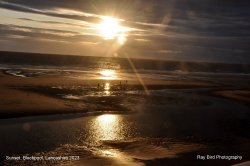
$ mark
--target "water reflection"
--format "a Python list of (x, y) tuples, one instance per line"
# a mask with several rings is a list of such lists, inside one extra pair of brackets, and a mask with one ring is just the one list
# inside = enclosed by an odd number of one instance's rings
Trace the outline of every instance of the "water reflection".
[(110, 83), (105, 83), (104, 89), (105, 91), (109, 91), (110, 89)]
[(101, 76), (100, 79), (109, 80), (113, 80), (117, 78), (116, 71), (115, 70), (105, 69), (103, 70), (101, 70), (100, 73)]
[(122, 121), (122, 119), (120, 115), (116, 115), (106, 114), (107, 115), (102, 115), (97, 117), (91, 122), (90, 131), (92, 133), (90, 133), (93, 140), (93, 141), (110, 140), (120, 140), (124, 139), (126, 131), (125, 129), (124, 131), (124, 125)]
[(105, 83), (104, 88), (104, 92), (106, 96), (109, 96), (110, 94), (110, 83)]

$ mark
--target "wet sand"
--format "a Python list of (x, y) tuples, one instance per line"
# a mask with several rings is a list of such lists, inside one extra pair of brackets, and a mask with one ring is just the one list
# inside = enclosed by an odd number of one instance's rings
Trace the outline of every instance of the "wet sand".
[[(139, 80), (135, 79), (123, 80), (84, 79), (80, 77), (50, 76), (32, 77), (17, 77), (1, 72), (0, 79), (1, 118), (0, 123), (0, 138), (1, 164), (8, 165), (52, 165), (56, 164), (73, 165), (190, 165), (231, 165), (241, 163), (250, 160), (250, 148), (249, 139), (250, 117), (248, 95), (250, 79), (245, 76), (234, 76), (216, 77), (195, 75), (185, 80), (173, 79), (169, 80), (142, 78), (149, 93), (147, 93)], [(52, 156), (79, 156), (79, 160), (73, 161), (5, 161), (5, 155)], [(241, 155), (243, 160), (197, 160), (197, 155)], [(232, 91), (243, 96), (236, 99), (230, 95)]]
[[(120, 97), (125, 91), (139, 90), (143, 90), (140, 81), (136, 79), (130, 79), (126, 85), (126, 80), (108, 80), (97, 79), (95, 80), (91, 79), (73, 78), (61, 76), (53, 76), (33, 77), (29, 78), (25, 77), (18, 77), (6, 74), (3, 69), (0, 74), (0, 97), (1, 111), (0, 109), (1, 118), (7, 118), (25, 116), (34, 115), (38, 115), (70, 113), (82, 113), (90, 111), (94, 112), (99, 110), (93, 110), (96, 104), (92, 102), (92, 105), (87, 105), (83, 102), (78, 102), (66, 100), (60, 96), (56, 95), (59, 93), (65, 93), (65, 95), (72, 93), (74, 95), (79, 95), (83, 92), (82, 88), (86, 89), (90, 92), (99, 93), (104, 96), (106, 92), (103, 88), (107, 82), (113, 87), (115, 92), (120, 92)], [(182, 82), (177, 80), (165, 81), (153, 79), (144, 79), (144, 82), (148, 90), (154, 90), (168, 88), (176, 89), (195, 88), (209, 87), (214, 85), (200, 81), (201, 82), (188, 81)], [(112, 112), (113, 105), (108, 100), (106, 106), (111, 106), (108, 109)], [(119, 101), (119, 96), (116, 95)], [(98, 83), (100, 87), (98, 89)]]

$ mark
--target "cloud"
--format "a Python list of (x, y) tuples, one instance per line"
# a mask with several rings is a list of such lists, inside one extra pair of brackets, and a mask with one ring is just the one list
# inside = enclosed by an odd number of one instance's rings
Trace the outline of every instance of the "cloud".
[(10, 25), (6, 25), (0, 24), (0, 35), (2, 38), (7, 37), (7, 38), (10, 37), (16, 36), (30, 38), (37, 39), (41, 39), (54, 40), (68, 42), (74, 43), (87, 42), (95, 42), (100, 41), (99, 38), (99, 37), (91, 35), (83, 35), (79, 33), (70, 31), (54, 30), (49, 29), (33, 28), (21, 26)]
[(101, 16), (94, 14), (88, 13), (72, 10), (60, 8), (59, 7), (53, 8), (38, 8), (42, 6), (37, 6), (37, 8), (35, 8), (28, 6), (24, 4), (15, 3), (3, 1), (0, 1), (0, 7), (3, 8), (17, 11), (22, 12), (27, 12), (31, 13), (40, 14), (57, 17), (72, 19), (90, 21), (95, 21), (100, 20)]
[(152, 0), (145, 1), (139, 0), (132, 1), (130, 0), (127, 1), (123, 0), (118, 1), (110, 0), (104, 2), (96, 0), (75, 0), (73, 4), (65, 0), (56, 1), (48, 0), (43, 1), (39, 0), (27, 1), (29, 0), (2, 0), (0, 3), (0, 7), (17, 11), (28, 12), (58, 17), (78, 20), (95, 23), (101, 20), (103, 14), (108, 12), (104, 10), (110, 10), (110, 14), (119, 16), (126, 15), (124, 24), (139, 30), (143, 30), (147, 31), (158, 30), (169, 32), (200, 35), (201, 36), (207, 35), (208, 36), (243, 36), (250, 35), (249, 29), (250, 25), (249, 21), (250, 15), (249, 10), (246, 10), (246, 5), (250, 3), (242, 0), (239, 1), (233, 0), (226, 1), (226, 0), (217, 1), (213, 0), (202, 0), (202, 3), (194, 0), (187, 1), (179, 0), (160, 0), (156, 3)]
[[(173, 57), (185, 59), (224, 59), (233, 59), (232, 57), (249, 60), (250, 47), (248, 46), (250, 41), (250, 18), (249, 1), (241, 0), (163, 0), (132, 0), (74, 0), (74, 3), (67, 0), (0, 0), (0, 8), (26, 13), (30, 13), (49, 16), (49, 17), (74, 20), (70, 22), (55, 20), (44, 20), (36, 18), (32, 18), (18, 17), (19, 20), (30, 23), (45, 24), (52, 27), (54, 29), (29, 27), (25, 25), (0, 25), (0, 34), (2, 37), (19, 39), (23, 37), (37, 40), (42, 39), (45, 41), (55, 41), (74, 43), (86, 45), (97, 45), (106, 48), (111, 45), (96, 36), (91, 28), (105, 15), (109, 15), (124, 19), (121, 23), (125, 26), (131, 27), (132, 31), (129, 34), (127, 43), (119, 50), (120, 54), (130, 53), (142, 57), (147, 56), (165, 58)], [(64, 27), (63, 31), (61, 27)]]

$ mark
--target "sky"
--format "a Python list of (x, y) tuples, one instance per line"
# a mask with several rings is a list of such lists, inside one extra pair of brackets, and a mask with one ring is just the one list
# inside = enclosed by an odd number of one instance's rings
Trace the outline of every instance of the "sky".
[[(12, 51), (45, 53), (75, 55), (100, 56), (122, 57), (187, 61), (225, 62), (226, 63), (250, 63), (250, 2), (246, 0), (0, 0), (0, 50), (7, 51)], [(111, 24), (105, 25), (105, 31), (112, 33), (117, 30), (116, 36), (106, 37), (102, 34), (103, 21), (108, 18), (113, 18), (117, 24)]]

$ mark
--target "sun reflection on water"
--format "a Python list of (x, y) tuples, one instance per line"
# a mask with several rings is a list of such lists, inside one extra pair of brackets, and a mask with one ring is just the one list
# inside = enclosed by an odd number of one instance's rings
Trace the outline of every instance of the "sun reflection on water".
[(121, 119), (122, 118), (118, 115), (106, 114), (97, 117), (92, 121), (91, 128), (92, 133), (91, 133), (93, 141), (114, 140), (119, 140), (124, 139), (124, 134), (123, 125)]
[(104, 69), (99, 72), (101, 76), (100, 79), (107, 80), (113, 80), (117, 78), (117, 74), (115, 70), (105, 69)]
[(105, 91), (109, 91), (110, 89), (110, 83), (105, 83), (104, 89)]
[(105, 83), (104, 88), (104, 92), (106, 96), (109, 96), (110, 94), (110, 83)]

